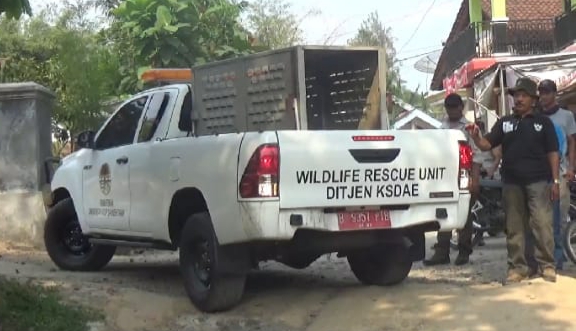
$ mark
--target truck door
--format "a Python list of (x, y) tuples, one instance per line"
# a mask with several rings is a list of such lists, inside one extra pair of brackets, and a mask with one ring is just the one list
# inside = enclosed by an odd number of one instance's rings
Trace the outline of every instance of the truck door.
[(154, 232), (154, 227), (166, 226), (164, 221), (167, 216), (164, 212), (164, 189), (165, 183), (163, 175), (167, 174), (169, 169), (166, 169), (165, 160), (154, 157), (152, 150), (156, 148), (161, 148), (162, 143), (161, 139), (165, 137), (172, 116), (178, 116), (178, 112), (172, 113), (179, 94), (179, 88), (165, 88), (152, 94), (140, 127), (137, 134), (137, 140), (132, 149), (132, 155), (129, 166), (130, 170), (130, 180), (129, 178), (131, 206), (130, 219), (130, 228), (131, 232), (148, 233)]
[(144, 109), (150, 96), (139, 96), (124, 103), (107, 122), (96, 136), (95, 143), (95, 148), (91, 150), (92, 154), (83, 170), (84, 215), (90, 228), (125, 231), (129, 230), (130, 201), (129, 174), (130, 156), (134, 141), (137, 128)]

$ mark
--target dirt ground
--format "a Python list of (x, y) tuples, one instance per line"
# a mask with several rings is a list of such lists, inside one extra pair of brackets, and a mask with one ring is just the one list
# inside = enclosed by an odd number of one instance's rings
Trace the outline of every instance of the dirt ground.
[[(481, 331), (525, 329), (547, 331), (576, 331), (576, 266), (569, 264), (556, 283), (545, 283), (541, 278), (517, 285), (501, 286), (501, 280), (505, 273), (505, 243), (503, 238), (486, 238), (486, 246), (477, 248), (468, 266), (462, 267), (449, 266), (428, 268), (417, 262), (405, 283), (391, 288), (366, 287), (359, 284), (352, 274), (345, 260), (330, 256), (322, 258), (305, 270), (294, 270), (275, 263), (262, 264), (261, 270), (250, 273), (243, 302), (235, 309), (229, 312), (209, 315), (198, 312), (189, 301), (183, 288), (178, 270), (177, 257), (174, 253), (145, 252), (134, 256), (117, 256), (104, 271), (93, 273), (75, 273), (58, 271), (43, 252), (0, 247), (0, 274), (16, 277), (32, 278), (45, 283), (61, 285), (69, 297), (105, 310), (107, 316), (106, 325), (94, 325), (93, 330), (142, 331), (150, 330), (213, 331), (288, 331), (295, 330), (318, 331), (403, 331), (422, 330)], [(428, 248), (434, 243), (434, 237), (430, 234)]]

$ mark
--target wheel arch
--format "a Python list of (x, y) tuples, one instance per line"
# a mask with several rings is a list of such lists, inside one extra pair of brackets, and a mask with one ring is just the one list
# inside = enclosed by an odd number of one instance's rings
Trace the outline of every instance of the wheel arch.
[(180, 236), (185, 223), (189, 216), (196, 213), (205, 212), (210, 213), (203, 193), (197, 187), (186, 187), (178, 190), (173, 194), (170, 205), (168, 219), (168, 224), (169, 236), (172, 244), (175, 248), (179, 246)]
[(89, 233), (89, 228), (84, 218), (81, 195), (80, 192), (71, 189), (67, 187), (58, 187), (51, 191), (49, 201), (45, 202), (47, 212), (52, 208), (58, 203), (68, 198), (71, 199), (83, 232)]
[(70, 192), (67, 188), (63, 187), (59, 187), (51, 192), (51, 196), (50, 201), (48, 204), (48, 207), (52, 207), (56, 205), (59, 202), (67, 198), (72, 198)]

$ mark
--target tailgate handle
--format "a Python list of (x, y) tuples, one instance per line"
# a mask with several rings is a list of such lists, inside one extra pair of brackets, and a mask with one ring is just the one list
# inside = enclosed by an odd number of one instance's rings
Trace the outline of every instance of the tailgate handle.
[(350, 149), (349, 151), (353, 158), (359, 163), (389, 163), (396, 159), (400, 152), (400, 148), (391, 148), (389, 149)]

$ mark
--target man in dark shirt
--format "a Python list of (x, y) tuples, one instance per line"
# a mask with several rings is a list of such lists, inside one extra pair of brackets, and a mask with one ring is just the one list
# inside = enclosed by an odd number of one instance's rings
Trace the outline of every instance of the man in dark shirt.
[(547, 117), (533, 112), (534, 106), (538, 97), (536, 83), (527, 78), (519, 78), (514, 88), (508, 89), (514, 98), (514, 115), (503, 116), (494, 126), (489, 134), (482, 138), (477, 127), (471, 127), (471, 134), (478, 148), (484, 151), (502, 145), (502, 160), (503, 200), (506, 216), (508, 263), (508, 274), (505, 283), (520, 282), (528, 277), (528, 267), (525, 255), (525, 230), (530, 229), (534, 235), (536, 247), (536, 256), (542, 277), (547, 281), (556, 282), (555, 262), (553, 253), (554, 245), (552, 222), (553, 214), (552, 201), (557, 200), (559, 196), (559, 165), (558, 142), (553, 122)]
[[(458, 248), (459, 252), (454, 264), (459, 265), (467, 264), (472, 251), (473, 221), (471, 209), (479, 193), (480, 172), (480, 168), (483, 161), (483, 155), (475, 146), (466, 127), (470, 122), (464, 116), (464, 104), (461, 96), (455, 93), (451, 93), (444, 99), (444, 104), (447, 116), (442, 123), (441, 129), (456, 129), (463, 132), (473, 150), (473, 161), (470, 186), (470, 190), (472, 197), (469, 205), (468, 218), (464, 228), (458, 231)], [(423, 261), (424, 265), (430, 266), (450, 263), (450, 241), (452, 236), (452, 232), (438, 232), (434, 255), (429, 259)]]

